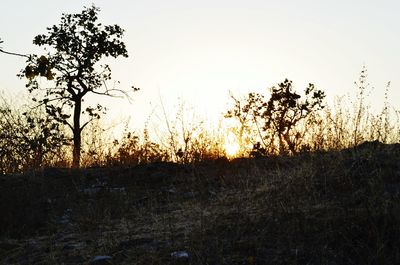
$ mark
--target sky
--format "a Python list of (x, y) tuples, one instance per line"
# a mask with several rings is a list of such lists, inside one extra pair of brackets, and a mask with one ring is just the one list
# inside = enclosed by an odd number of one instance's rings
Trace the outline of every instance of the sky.
[[(93, 3), (100, 8), (99, 21), (104, 24), (117, 24), (125, 29), (124, 39), (130, 57), (110, 61), (114, 80), (120, 80), (120, 88), (140, 87), (141, 91), (134, 94), (132, 103), (119, 99), (95, 99), (109, 107), (108, 119), (130, 118), (133, 127), (141, 127), (149, 116), (160, 111), (161, 99), (167, 112), (171, 114), (179, 102), (183, 102), (206, 120), (216, 121), (229, 106), (229, 90), (237, 97), (252, 92), (268, 93), (266, 89), (288, 78), (293, 81), (295, 89), (302, 91), (309, 82), (326, 91), (329, 103), (336, 96), (356, 93), (354, 84), (364, 64), (368, 70), (368, 80), (371, 85), (371, 102), (378, 105), (382, 102), (387, 81), (391, 81), (390, 97), (392, 106), (400, 109), (400, 76), (399, 72), (400, 48), (400, 2), (385, 0), (376, 1), (314, 0), (204, 0), (200, 1), (184, 0), (119, 0), (77, 1), (40, 0), (30, 1), (15, 0), (2, 3), (0, 21), (0, 38), (5, 42), (1, 45), (4, 50), (22, 53), (42, 53), (41, 49), (32, 44), (33, 37), (46, 32), (46, 27), (58, 24), (62, 13), (77, 13)], [(26, 97), (25, 82), (15, 76), (24, 66), (24, 59), (0, 54), (0, 94), (14, 99)]]

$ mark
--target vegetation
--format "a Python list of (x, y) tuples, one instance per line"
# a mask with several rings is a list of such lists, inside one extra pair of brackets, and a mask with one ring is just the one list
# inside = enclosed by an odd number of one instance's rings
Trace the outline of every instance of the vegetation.
[[(60, 25), (49, 27), (47, 34), (35, 36), (33, 43), (39, 46), (48, 47), (46, 56), (31, 55), (27, 61), (28, 65), (22, 72), (21, 77), (25, 76), (28, 80), (27, 86), (30, 93), (39, 92), (39, 95), (35, 95), (33, 100), (38, 102), (39, 106), (44, 105), (47, 114), (57, 121), (68, 126), (71, 130), (73, 135), (73, 167), (79, 167), (81, 152), (81, 134), (86, 125), (94, 119), (99, 119), (100, 115), (104, 113), (104, 109), (101, 105), (82, 107), (83, 99), (89, 94), (115, 96), (115, 92), (126, 93), (121, 90), (107, 88), (106, 81), (111, 79), (111, 69), (107, 64), (99, 65), (101, 59), (108, 57), (128, 56), (125, 45), (121, 40), (124, 31), (117, 25), (104, 26), (96, 21), (99, 9), (93, 6), (83, 10), (80, 14), (63, 14)], [(37, 78), (42, 76), (53, 83), (45, 88), (44, 94), (40, 94), (42, 90)], [(86, 122), (81, 123), (81, 116), (85, 112), (89, 117)], [(69, 121), (71, 108), (72, 110), (72, 122)]]
[(45, 114), (43, 110), (38, 108), (25, 110), (18, 110), (13, 108), (3, 98), (0, 110), (0, 173), (15, 172), (22, 172), (33, 169), (37, 169), (47, 165), (56, 165), (58, 161), (63, 161), (62, 148), (68, 144), (68, 139), (64, 132), (63, 127), (52, 117)]
[[(386, 87), (382, 110), (377, 113), (372, 112), (366, 101), (369, 87), (367, 70), (364, 66), (356, 83), (356, 100), (350, 104), (340, 97), (332, 107), (324, 103), (325, 93), (310, 83), (301, 95), (296, 91), (292, 82), (287, 79), (268, 90), (268, 94), (251, 93), (242, 98), (232, 95), (232, 105), (222, 118), (222, 122), (229, 121), (229, 127), (220, 126), (211, 130), (182, 103), (173, 119), (168, 116), (161, 102), (161, 113), (149, 118), (142, 131), (130, 131), (128, 125), (118, 140), (104, 126), (99, 119), (104, 109), (100, 106), (83, 108), (83, 100), (90, 94), (113, 96), (122, 90), (108, 89), (105, 82), (111, 78), (111, 70), (107, 65), (99, 66), (102, 57), (128, 56), (122, 39), (123, 30), (118, 26), (103, 26), (97, 22), (98, 9), (92, 6), (77, 14), (62, 16), (60, 25), (49, 28), (47, 35), (38, 35), (33, 43), (48, 48), (46, 56), (30, 55), (21, 76), (28, 79), (27, 87), (34, 97), (32, 102), (18, 108), (4, 97), (0, 101), (0, 264), (9, 264), (312, 264), (400, 264), (400, 112), (388, 104), (389, 83)], [(20, 55), (4, 51), (0, 48), (1, 53)]]
[[(257, 128), (258, 138), (260, 140), (253, 144), (253, 152), (263, 155), (274, 153), (284, 154), (288, 153), (295, 154), (300, 146), (300, 142), (304, 137), (296, 127), (302, 121), (319, 110), (323, 108), (322, 102), (325, 96), (324, 92), (315, 88), (314, 84), (310, 84), (305, 90), (305, 100), (300, 101), (301, 96), (294, 92), (292, 86), (292, 81), (286, 80), (275, 87), (271, 87), (271, 95), (269, 100), (265, 101), (264, 96), (256, 93), (250, 93), (243, 103), (233, 97), (235, 104), (233, 110), (229, 110), (225, 117), (237, 119), (241, 125), (239, 138), (243, 138), (244, 129)], [(247, 125), (248, 121), (252, 124)]]
[[(171, 163), (156, 163), (127, 168), (121, 167), (90, 168), (78, 170), (50, 168), (39, 172), (30, 172), (17, 176), (8, 175), (1, 178), (0, 207), (2, 214), (0, 221), (0, 262), (6, 264), (87, 264), (97, 256), (111, 256), (110, 264), (396, 264), (400, 261), (399, 198), (399, 172), (400, 145), (385, 145), (374, 141), (353, 148), (335, 152), (304, 153), (293, 156), (284, 156), (206, 161), (190, 165)], [(188, 258), (178, 258), (172, 254), (180, 251), (188, 254)]]
[[(29, 56), (27, 55), (22, 54), (13, 52), (5, 51), (0, 45), (0, 53), (4, 53), (4, 54), (16, 56), (29, 58)], [(0, 39), (0, 44), (4, 43), (5, 42)]]
[[(83, 136), (82, 170), (68, 169), (72, 159), (68, 156), (64, 126), (39, 109), (14, 109), (3, 99), (1, 111), (1, 168), (2, 172), (0, 194), (0, 262), (6, 264), (82, 264), (93, 262), (96, 256), (107, 256), (110, 264), (384, 264), (396, 264), (400, 262), (399, 197), (400, 157), (398, 112), (390, 110), (386, 96), (382, 111), (377, 114), (371, 113), (365, 101), (365, 88), (358, 85), (357, 103), (347, 109), (343, 100), (332, 108), (321, 108), (323, 93), (311, 86), (307, 93), (312, 99), (304, 99), (292, 90), (292, 85), (288, 80), (271, 90), (273, 95), (267, 102), (262, 95), (249, 103), (250, 96), (241, 101), (234, 98), (233, 106), (226, 118), (236, 122), (229, 132), (209, 133), (190, 115), (190, 111), (182, 106), (173, 121), (164, 116), (165, 125), (163, 137), (151, 137), (151, 119), (147, 122), (143, 133), (131, 132), (127, 128), (121, 139), (114, 139), (103, 129), (99, 121), (89, 124)], [(223, 142), (226, 133), (235, 133), (243, 148), (235, 155), (242, 158), (227, 159)], [(267, 127), (276, 125), (285, 120), (281, 135)], [(269, 140), (268, 132), (277, 145), (258, 145), (260, 140)], [(272, 108), (283, 111), (284, 115), (269, 116), (267, 108)], [(366, 70), (362, 69), (361, 78), (366, 81)], [(285, 90), (287, 98), (277, 96)]]

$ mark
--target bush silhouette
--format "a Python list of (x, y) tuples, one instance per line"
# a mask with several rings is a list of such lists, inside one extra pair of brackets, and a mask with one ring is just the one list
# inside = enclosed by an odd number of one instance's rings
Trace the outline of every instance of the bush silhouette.
[(62, 146), (68, 143), (68, 138), (65, 134), (61, 124), (56, 121), (50, 116), (46, 115), (42, 109), (31, 109), (24, 111), (13, 109), (4, 99), (0, 109), (0, 173), (9, 173), (25, 171), (31, 169), (36, 169), (42, 167), (51, 163), (57, 155), (60, 155)]

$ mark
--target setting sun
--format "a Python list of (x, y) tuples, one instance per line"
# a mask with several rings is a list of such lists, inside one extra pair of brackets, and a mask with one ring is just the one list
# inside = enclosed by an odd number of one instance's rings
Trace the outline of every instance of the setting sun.
[(224, 147), (226, 154), (230, 159), (239, 155), (240, 147), (240, 146), (235, 135), (234, 134), (230, 132), (227, 136), (226, 141), (224, 145)]

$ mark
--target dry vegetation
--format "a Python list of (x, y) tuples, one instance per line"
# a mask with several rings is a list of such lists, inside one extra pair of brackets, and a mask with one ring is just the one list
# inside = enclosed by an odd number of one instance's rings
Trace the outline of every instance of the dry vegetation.
[[(320, 103), (323, 108), (310, 109), (307, 113), (301, 112), (305, 101), (294, 92), (285, 98), (286, 103), (279, 102), (281, 109), (275, 107), (274, 111), (284, 113), (280, 116), (274, 116), (267, 112), (260, 112), (262, 105), (268, 105), (267, 100), (256, 102), (254, 94), (239, 99), (232, 97), (232, 108), (225, 113), (224, 118), (230, 125), (226, 128), (219, 127), (212, 130), (205, 128), (202, 121), (194, 115), (194, 111), (181, 104), (174, 119), (170, 119), (162, 108), (156, 121), (148, 120), (142, 131), (130, 131), (127, 125), (121, 138), (117, 139), (113, 138), (110, 128), (105, 130), (100, 121), (95, 120), (83, 131), (82, 154), (82, 167), (111, 166), (132, 166), (157, 162), (176, 162), (186, 164), (226, 157), (227, 135), (233, 136), (234, 140), (240, 147), (235, 157), (246, 157), (280, 155), (294, 155), (302, 152), (329, 151), (336, 151), (356, 146), (367, 141), (378, 141), (382, 143), (398, 143), (400, 138), (400, 111), (389, 105), (388, 101), (389, 83), (386, 88), (381, 111), (374, 114), (366, 101), (369, 90), (366, 68), (362, 69), (357, 85), (357, 93), (355, 99), (346, 101), (345, 97), (337, 98), (333, 107)], [(72, 134), (64, 126), (45, 114), (45, 110), (33, 109), (28, 105), (17, 110), (3, 98), (0, 107), (0, 174), (21, 173), (26, 171), (51, 167), (71, 167)], [(298, 109), (289, 106), (291, 99)], [(256, 96), (264, 98), (264, 94)], [(155, 123), (157, 127), (151, 127)]]
[[(223, 159), (187, 165), (162, 162), (125, 168), (111, 167), (76, 170), (70, 169), (46, 169), (40, 172), (32, 172), (17, 176), (2, 176), (1, 197), (1, 231), (0, 256), (2, 264), (88, 264), (96, 255), (106, 255), (112, 257), (109, 264), (397, 264), (400, 260), (399, 202), (400, 146), (372, 142), (354, 148), (336, 152), (305, 153), (290, 157), (278, 157), (227, 160)], [(173, 258), (170, 254), (178, 251), (188, 252), (189, 258)]]
[[(242, 115), (227, 115), (232, 119), (237, 119), (237, 126), (229, 128), (241, 144), (240, 158), (226, 159), (223, 140), (227, 132), (210, 133), (203, 128), (201, 123), (185, 119), (189, 114), (182, 108), (173, 121), (165, 117), (166, 134), (162, 137), (151, 137), (148, 122), (142, 133), (126, 131), (121, 139), (113, 139), (95, 122), (85, 130), (82, 159), (83, 169), (71, 169), (70, 146), (66, 145), (68, 138), (61, 126), (55, 124), (39, 111), (29, 112), (14, 109), (4, 101), (0, 108), (0, 173), (0, 264), (280, 264), (400, 264), (400, 144), (399, 112), (390, 108), (386, 95), (381, 113), (373, 114), (366, 104), (366, 73), (364, 69), (357, 84), (358, 97), (351, 107), (342, 101), (334, 106), (313, 112), (279, 135), (269, 130), (260, 130), (261, 117), (251, 113), (244, 119)], [(93, 260), (98, 255), (109, 256), (101, 263)], [(236, 105), (245, 101), (234, 99)]]

